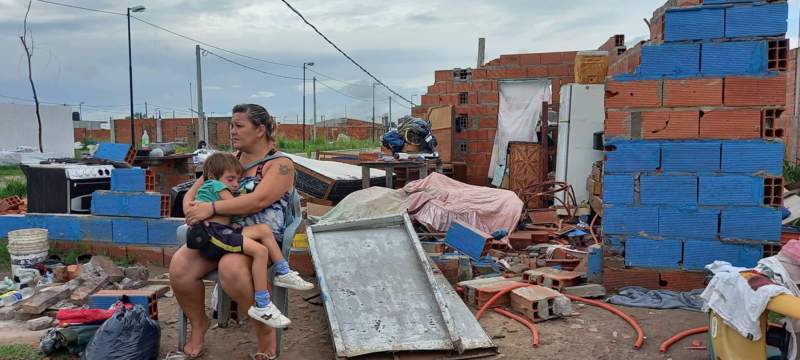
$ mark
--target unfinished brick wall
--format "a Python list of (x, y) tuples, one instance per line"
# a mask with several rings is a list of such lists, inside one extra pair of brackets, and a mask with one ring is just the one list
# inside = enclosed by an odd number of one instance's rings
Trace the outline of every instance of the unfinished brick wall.
[(434, 84), (429, 86), (426, 94), (421, 96), (421, 105), (412, 109), (412, 116), (425, 118), (429, 108), (441, 105), (455, 105), (456, 118), (462, 118), (453, 125), (455, 129), (453, 139), (455, 143), (454, 161), (463, 161), (467, 163), (467, 182), (474, 185), (486, 185), (494, 140), (497, 128), (499, 97), (498, 80), (510, 79), (549, 78), (552, 83), (552, 103), (557, 110), (559, 102), (559, 93), (561, 85), (574, 82), (574, 72), (575, 50), (566, 52), (536, 53), (503, 55), (476, 69), (437, 70), (434, 75)]
[(92, 129), (78, 128), (74, 128), (74, 138), (76, 142), (82, 142), (86, 140), (92, 140), (98, 142), (108, 142), (111, 138), (110, 134), (110, 130), (102, 129)]
[(781, 117), (780, 126), (784, 128), (786, 135), (784, 139), (787, 151), (787, 161), (792, 161), (796, 162), (800, 161), (800, 157), (798, 156), (797, 145), (800, 144), (800, 134), (796, 133), (793, 125), (794, 123), (793, 119), (798, 116), (796, 106), (796, 97), (797, 91), (796, 87), (797, 75), (797, 61), (798, 49), (796, 48), (789, 52), (786, 74), (786, 102), (784, 116)]
[[(168, 119), (162, 119), (162, 142), (194, 142), (197, 137), (197, 118), (170, 118)], [(209, 124), (209, 142), (212, 146), (219, 144), (230, 144), (230, 139), (229, 130), (230, 118), (224, 117), (208, 118)], [(137, 119), (135, 122), (135, 131), (137, 143), (141, 141), (141, 137), (145, 128), (152, 143), (157, 141), (157, 128), (156, 119), (151, 118), (145, 119)], [(115, 134), (115, 141), (119, 143), (130, 143), (130, 123), (128, 119), (114, 119), (113, 123)]]

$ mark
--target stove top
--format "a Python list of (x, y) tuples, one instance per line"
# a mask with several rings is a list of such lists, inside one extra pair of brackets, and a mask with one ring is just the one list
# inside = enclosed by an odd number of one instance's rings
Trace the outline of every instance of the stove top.
[(110, 178), (114, 165), (92, 165), (68, 163), (49, 163), (47, 164), (31, 165), (30, 168), (60, 169), (64, 169), (67, 179), (71, 179), (75, 180), (80, 179), (97, 179)]

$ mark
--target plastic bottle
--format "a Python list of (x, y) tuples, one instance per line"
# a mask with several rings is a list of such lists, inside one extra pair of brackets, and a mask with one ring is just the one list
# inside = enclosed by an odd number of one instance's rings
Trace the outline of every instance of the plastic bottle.
[(143, 148), (148, 146), (150, 142), (149, 136), (147, 132), (147, 130), (144, 130), (142, 135), (141, 138), (141, 145)]
[(6, 294), (2, 299), (2, 306), (9, 306), (26, 299), (31, 297), (35, 291), (31, 287), (27, 287), (9, 294)]

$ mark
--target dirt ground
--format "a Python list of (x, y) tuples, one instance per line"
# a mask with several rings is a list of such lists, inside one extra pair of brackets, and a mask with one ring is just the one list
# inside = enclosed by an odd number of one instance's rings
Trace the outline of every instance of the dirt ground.
[[(605, 310), (573, 303), (574, 309), (579, 315), (564, 319), (547, 321), (537, 324), (541, 334), (541, 344), (539, 348), (532, 348), (530, 331), (525, 327), (494, 312), (488, 312), (480, 322), (498, 347), (499, 354), (495, 359), (528, 359), (532, 358), (587, 359), (708, 359), (707, 352), (686, 349), (694, 338), (706, 345), (706, 335), (698, 335), (674, 345), (668, 354), (659, 354), (658, 349), (661, 342), (680, 331), (706, 324), (705, 314), (679, 310), (659, 310), (628, 308), (620, 307), (623, 311), (637, 319), (646, 334), (644, 346), (639, 350), (632, 349), (636, 334), (626, 322)], [(281, 359), (334, 359), (334, 350), (323, 307), (304, 302), (302, 292), (290, 291), (290, 303), (289, 316), (293, 321), (292, 325), (284, 334), (284, 346)], [(248, 355), (257, 349), (251, 326), (247, 320), (243, 326), (234, 326), (224, 329), (216, 328), (209, 331), (206, 337), (207, 352), (203, 359), (248, 359)], [(177, 330), (177, 308), (174, 298), (162, 298), (159, 302), (160, 321), (162, 325), (162, 355), (177, 348), (178, 339)], [(210, 306), (210, 288), (208, 288), (207, 302)]]

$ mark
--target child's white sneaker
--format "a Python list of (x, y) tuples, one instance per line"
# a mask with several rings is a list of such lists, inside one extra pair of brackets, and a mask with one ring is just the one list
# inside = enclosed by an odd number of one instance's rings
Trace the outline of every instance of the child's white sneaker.
[(285, 328), (289, 326), (291, 322), (291, 320), (284, 316), (278, 308), (271, 301), (268, 306), (263, 308), (257, 307), (255, 305), (250, 307), (248, 311), (248, 315), (256, 320), (261, 322), (270, 327), (275, 328)]
[(314, 288), (314, 285), (311, 283), (306, 281), (300, 277), (298, 272), (294, 271), (290, 271), (289, 273), (275, 276), (274, 283), (275, 286), (291, 289), (298, 290), (309, 290)]

